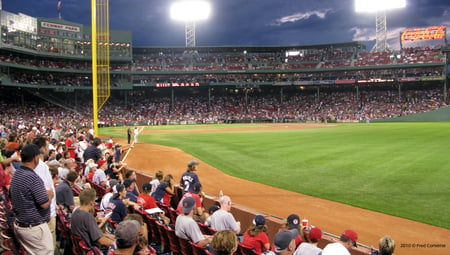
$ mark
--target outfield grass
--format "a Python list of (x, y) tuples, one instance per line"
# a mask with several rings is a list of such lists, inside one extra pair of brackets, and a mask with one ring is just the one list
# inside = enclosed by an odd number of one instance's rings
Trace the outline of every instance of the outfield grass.
[[(323, 198), (406, 218), (450, 229), (450, 150), (450, 123), (379, 123), (377, 124), (345, 124), (330, 128), (269, 131), (255, 131), (176, 133), (163, 133), (141, 134), (140, 141), (177, 147), (231, 175), (301, 193)], [(102, 129), (100, 134), (125, 138), (125, 133), (110, 132), (112, 129)], [(188, 126), (188, 128), (209, 128), (204, 126)], [(186, 128), (184, 125), (164, 128)], [(221, 126), (211, 126), (217, 129)]]

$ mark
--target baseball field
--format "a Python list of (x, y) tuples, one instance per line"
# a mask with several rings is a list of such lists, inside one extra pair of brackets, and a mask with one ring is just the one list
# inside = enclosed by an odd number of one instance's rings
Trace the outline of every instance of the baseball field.
[[(370, 124), (347, 124), (309, 125), (302, 124), (302, 128), (296, 128), (297, 124), (277, 124), (190, 125), (147, 127), (139, 135), (139, 142), (164, 145), (178, 148), (232, 176), (296, 192), (429, 224), (450, 229), (450, 219), (448, 215), (450, 208), (450, 123), (374, 123)], [(101, 135), (126, 139), (126, 127), (101, 129)]]

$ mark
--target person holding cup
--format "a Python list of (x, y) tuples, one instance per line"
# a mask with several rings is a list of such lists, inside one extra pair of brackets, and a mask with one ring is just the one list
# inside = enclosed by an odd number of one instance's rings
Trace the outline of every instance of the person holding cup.
[(306, 229), (303, 225), (303, 221), (301, 225), (300, 217), (296, 214), (291, 214), (287, 217), (287, 220), (286, 224), (281, 228), (291, 231), (295, 240), (296, 248), (304, 241), (304, 234)]

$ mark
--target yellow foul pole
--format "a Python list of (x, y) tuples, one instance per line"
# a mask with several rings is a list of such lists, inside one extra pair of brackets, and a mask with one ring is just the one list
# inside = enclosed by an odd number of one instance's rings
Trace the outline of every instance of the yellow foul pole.
[(96, 10), (96, 0), (91, 0), (91, 21), (92, 33), (91, 37), (92, 55), (92, 83), (93, 105), (93, 121), (94, 135), (98, 137), (98, 108), (97, 85), (97, 33)]

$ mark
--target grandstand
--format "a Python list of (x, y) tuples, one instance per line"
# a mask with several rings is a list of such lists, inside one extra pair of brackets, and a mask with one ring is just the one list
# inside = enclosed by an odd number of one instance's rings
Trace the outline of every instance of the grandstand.
[[(111, 35), (111, 100), (106, 107), (113, 105), (141, 107), (135, 104), (145, 98), (147, 104), (165, 104), (159, 110), (157, 123), (186, 123), (235, 122), (268, 121), (272, 122), (293, 121), (335, 121), (348, 122), (382, 118), (390, 118), (433, 110), (447, 106), (447, 49), (445, 45), (423, 46), (405, 48), (398, 52), (367, 52), (363, 44), (356, 42), (317, 45), (266, 47), (236, 46), (210, 47), (196, 47), (194, 55), (185, 55), (185, 47), (132, 47), (131, 32), (112, 30)], [(21, 91), (23, 97), (36, 97), (68, 109), (78, 110), (88, 105), (92, 86), (90, 59), (90, 27), (62, 20), (35, 18), (2, 10), (2, 32), (0, 53), (1, 77), (1, 89), (8, 91)], [(154, 122), (155, 113), (115, 121), (103, 117), (102, 122), (108, 125)], [(388, 104), (390, 110), (377, 114), (370, 103), (372, 94), (382, 94), (384, 107)], [(191, 107), (191, 111), (200, 112), (186, 117), (186, 109), (177, 108), (190, 96), (200, 103)], [(217, 105), (228, 99), (240, 106), (233, 109), (218, 109)], [(269, 102), (267, 106), (261, 105), (261, 101)], [(335, 101), (337, 96), (341, 97), (342, 102)], [(19, 26), (20, 22), (31, 26)], [(331, 104), (341, 107), (327, 107)], [(423, 108), (421, 102), (426, 102)]]
[[(196, 55), (185, 55), (186, 47), (133, 47), (131, 32), (112, 30), (111, 35), (111, 97), (99, 114), (99, 124), (106, 126), (131, 125), (161, 125), (264, 122), (273, 123), (298, 122), (355, 122), (378, 119), (389, 119), (421, 113), (448, 107), (449, 102), (448, 93), (449, 68), (448, 61), (449, 45), (421, 46), (402, 49), (396, 52), (368, 52), (363, 44), (355, 42), (289, 46), (247, 46), (195, 47)], [(1, 10), (0, 67), (0, 100), (3, 110), (0, 114), (2, 124), (12, 127), (38, 121), (44, 126), (57, 122), (64, 128), (92, 126), (92, 80), (90, 40), (90, 27), (62, 20), (30, 17)], [(32, 27), (18, 25), (22, 23), (31, 24)]]

